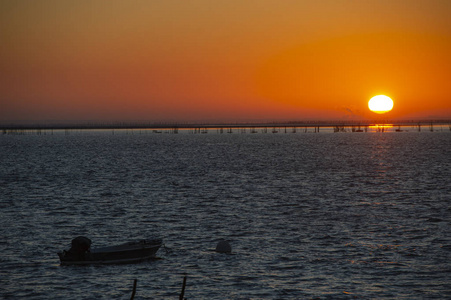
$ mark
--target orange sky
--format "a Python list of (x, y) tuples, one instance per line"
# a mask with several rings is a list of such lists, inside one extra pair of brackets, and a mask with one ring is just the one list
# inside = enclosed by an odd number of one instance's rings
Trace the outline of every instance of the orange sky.
[(367, 102), (372, 96), (384, 93), (395, 101), (394, 109), (383, 117), (389, 118), (451, 118), (451, 1), (445, 0), (362, 0), (304, 1), (300, 0), (218, 1), (203, 0), (185, 1), (103, 1), (67, 0), (12, 1), (0, 0), (0, 122), (28, 121), (230, 121), (372, 118), (378, 117), (367, 109)]

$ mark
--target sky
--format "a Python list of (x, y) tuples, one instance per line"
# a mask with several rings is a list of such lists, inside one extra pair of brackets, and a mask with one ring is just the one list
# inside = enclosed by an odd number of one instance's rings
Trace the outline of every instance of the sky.
[[(382, 117), (388, 119), (451, 118), (451, 0), (323, 0), (319, 1), (289, 0), (186, 0), (182, 1), (106, 0), (0, 0), (0, 122), (51, 122), (55, 121), (96, 122), (137, 121), (160, 122), (227, 122), (288, 120), (363, 119)], [(393, 110), (381, 116), (370, 112), (367, 104), (370, 98), (380, 94), (387, 95), (395, 101)]]

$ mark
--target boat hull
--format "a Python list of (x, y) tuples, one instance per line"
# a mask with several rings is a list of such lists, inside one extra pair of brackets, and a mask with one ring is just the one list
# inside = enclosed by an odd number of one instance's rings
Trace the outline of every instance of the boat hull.
[(131, 242), (115, 246), (99, 248), (86, 251), (82, 253), (71, 253), (71, 251), (65, 251), (57, 253), (62, 265), (70, 265), (115, 264), (123, 264), (141, 262), (155, 257), (156, 253), (162, 244), (162, 240), (158, 239), (159, 240), (144, 240), (137, 242)]

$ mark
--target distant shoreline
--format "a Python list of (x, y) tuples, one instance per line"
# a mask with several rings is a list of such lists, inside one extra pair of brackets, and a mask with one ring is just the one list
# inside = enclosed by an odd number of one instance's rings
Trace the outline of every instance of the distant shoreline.
[(45, 123), (31, 123), (27, 124), (13, 123), (0, 123), (0, 130), (80, 130), (84, 129), (88, 130), (103, 129), (194, 129), (198, 128), (202, 129), (225, 128), (270, 128), (275, 127), (279, 128), (290, 127), (288, 128), (299, 127), (317, 128), (326, 127), (359, 126), (364, 127), (381, 125), (404, 126), (451, 125), (451, 119), (426, 119), (422, 120), (328, 120), (319, 120), (276, 122), (227, 122), (222, 123), (172, 122), (85, 122), (75, 123), (77, 122)]

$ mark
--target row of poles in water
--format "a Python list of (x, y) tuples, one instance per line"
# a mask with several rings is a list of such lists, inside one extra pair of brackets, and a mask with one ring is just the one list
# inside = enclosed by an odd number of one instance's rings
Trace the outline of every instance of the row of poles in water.
[[(182, 129), (194, 134), (205, 134), (212, 131), (220, 134), (227, 133), (239, 133), (243, 134), (248, 133), (296, 133), (298, 132), (309, 133), (307, 132), (316, 133), (320, 132), (321, 126), (301, 127), (289, 127), (285, 126), (283, 127), (220, 127), (214, 128), (206, 127), (184, 128)], [(423, 125), (419, 124), (414, 126), (389, 126), (385, 125), (363, 126), (345, 126), (341, 125), (331, 126), (324, 126), (323, 130), (332, 128), (333, 132), (364, 132), (373, 131), (380, 132), (393, 131), (398, 132), (409, 131), (405, 129), (421, 132)], [(87, 129), (3, 129), (1, 134), (23, 135), (27, 134), (44, 135), (52, 135), (56, 132), (60, 133), (62, 132), (67, 135), (71, 133), (86, 132)], [(136, 134), (159, 133), (168, 133), (177, 134), (182, 128), (176, 127), (171, 128), (157, 129), (102, 129), (104, 131), (110, 131), (113, 135), (117, 133)], [(443, 131), (443, 125), (438, 128), (440, 129), (434, 128), (433, 124), (428, 125), (428, 131)], [(447, 126), (451, 132), (451, 124)]]
[[(278, 128), (280, 127), (273, 127), (272, 129), (268, 129), (268, 127), (256, 128), (250, 128), (246, 127), (238, 128), (229, 128), (219, 127), (221, 128), (216, 128), (216, 132), (221, 134), (226, 133), (255, 133), (277, 133), (282, 132), (287, 133), (292, 132), (290, 133), (295, 133), (299, 130), (301, 132), (308, 132), (308, 126), (302, 129), (295, 127), (287, 128), (289, 127)], [(200, 127), (192, 129), (192, 133), (199, 133), (204, 134), (209, 132), (209, 128)], [(315, 133), (320, 131), (320, 126), (311, 127)]]

